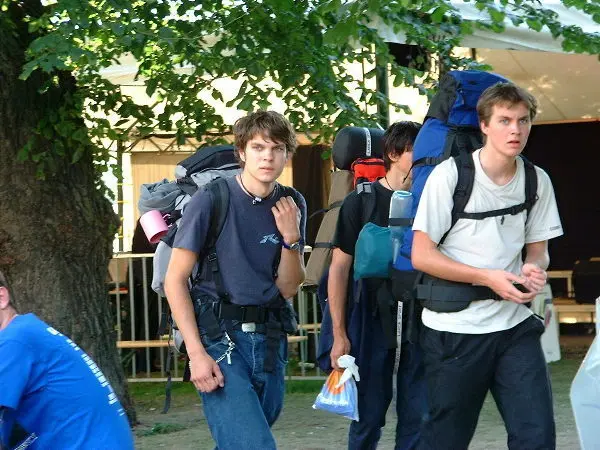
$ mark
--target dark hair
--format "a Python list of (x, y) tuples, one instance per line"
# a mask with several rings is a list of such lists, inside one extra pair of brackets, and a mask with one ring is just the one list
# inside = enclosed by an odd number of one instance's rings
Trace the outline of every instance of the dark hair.
[(1, 269), (0, 271), (0, 287), (4, 287), (7, 289), (9, 296), (9, 306), (10, 306), (16, 310), (16, 306), (14, 302), (15, 301), (13, 293), (9, 283)]
[(534, 96), (522, 88), (510, 82), (499, 82), (487, 88), (481, 95), (477, 104), (477, 110), (479, 121), (489, 125), (489, 121), (492, 115), (492, 110), (495, 105), (507, 105), (510, 107), (522, 103), (528, 108), (530, 116), (530, 120), (534, 119), (537, 113), (538, 104)]
[(259, 134), (271, 140), (285, 145), (286, 153), (288, 156), (295, 152), (297, 147), (296, 134), (290, 122), (281, 114), (274, 111), (269, 111), (259, 110), (237, 120), (233, 127), (235, 154), (243, 168), (244, 164), (239, 157), (239, 152), (244, 151), (247, 143), (255, 136)]
[(383, 136), (383, 154), (384, 166), (386, 170), (389, 170), (392, 162), (390, 156), (393, 155), (397, 157), (402, 155), (406, 151), (412, 151), (412, 146), (421, 127), (419, 123), (408, 121), (401, 121), (395, 123), (388, 127)]

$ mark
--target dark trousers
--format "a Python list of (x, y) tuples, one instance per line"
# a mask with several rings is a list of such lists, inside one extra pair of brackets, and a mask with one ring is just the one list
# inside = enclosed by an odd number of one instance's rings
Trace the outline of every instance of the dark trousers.
[[(385, 424), (385, 416), (393, 396), (393, 373), (396, 349), (387, 350), (379, 316), (370, 315), (368, 319), (372, 323), (367, 328), (371, 334), (362, 344), (359, 371), (362, 380), (357, 383), (358, 397), (359, 421), (353, 421), (350, 426), (348, 444), (349, 450), (362, 450), (375, 449), (381, 436), (381, 429)], [(422, 352), (418, 343), (403, 342), (396, 383), (397, 389), (397, 402), (396, 407), (398, 420), (396, 428), (396, 450), (414, 449), (418, 443), (423, 423), (427, 415), (427, 405)]]
[(512, 329), (480, 335), (443, 332), (423, 327), (421, 334), (421, 342), (424, 354), (426, 380), (429, 392), (430, 418), (423, 428), (419, 449), (443, 449), (456, 450), (467, 449), (475, 431), (480, 411), (489, 389), (492, 394), (508, 431), (508, 449), (555, 449), (555, 428), (550, 380), (540, 341), (540, 337), (544, 330), (543, 322), (533, 315)]

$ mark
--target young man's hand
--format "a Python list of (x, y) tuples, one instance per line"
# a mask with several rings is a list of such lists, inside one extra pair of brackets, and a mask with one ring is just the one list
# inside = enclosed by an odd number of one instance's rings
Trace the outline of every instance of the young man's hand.
[(529, 290), (537, 294), (542, 290), (546, 283), (547, 278), (547, 274), (545, 270), (541, 269), (538, 265), (531, 263), (525, 263), (522, 268), (522, 274), (526, 281), (522, 284)]
[(301, 214), (299, 209), (291, 196), (290, 196), (280, 198), (272, 208), (272, 211), (275, 219), (276, 225), (283, 238), (284, 242), (289, 245), (299, 241), (301, 237), (299, 229), (300, 227)]
[(224, 387), (224, 378), (218, 364), (215, 361), (208, 353), (204, 352), (194, 357), (190, 356), (190, 380), (199, 392), (208, 393), (213, 391), (220, 387)]
[(350, 342), (346, 334), (343, 336), (338, 336), (334, 337), (333, 345), (330, 353), (331, 363), (333, 369), (340, 369), (338, 365), (338, 358), (343, 355), (349, 354), (351, 346)]
[(486, 281), (485, 284), (495, 292), (503, 299), (517, 303), (527, 303), (533, 300), (537, 293), (538, 292), (529, 292), (525, 293), (520, 291), (514, 284), (516, 283), (523, 284), (527, 289), (528, 287), (526, 284), (527, 279), (502, 270), (487, 270), (485, 277)]

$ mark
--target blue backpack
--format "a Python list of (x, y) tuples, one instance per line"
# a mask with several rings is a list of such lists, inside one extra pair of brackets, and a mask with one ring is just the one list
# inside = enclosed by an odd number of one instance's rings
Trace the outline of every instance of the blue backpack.
[[(525, 202), (505, 209), (465, 214), (464, 210), (472, 192), (475, 175), (475, 170), (472, 153), (483, 146), (483, 139), (480, 131), (476, 105), (483, 91), (494, 84), (509, 81), (496, 74), (479, 71), (450, 71), (441, 80), (438, 93), (433, 98), (424, 123), (416, 139), (413, 150), (412, 181), (413, 206), (412, 213), (413, 218), (416, 213), (426, 181), (436, 165), (451, 157), (455, 158), (458, 171), (458, 179), (453, 196), (452, 224), (441, 239), (439, 245), (443, 243), (451, 228), (461, 219), (482, 220), (489, 217), (518, 214), (525, 209), (528, 213), (537, 199), (537, 178), (534, 165), (522, 156), (526, 174), (525, 191)], [(474, 300), (496, 298), (496, 294), (487, 287), (475, 287), (461, 283), (455, 283), (421, 274), (417, 277), (416, 296), (427, 309), (440, 312), (454, 312), (464, 309)], [(404, 233), (400, 259), (395, 266), (405, 271), (414, 271), (410, 258), (414, 231), (410, 229)]]

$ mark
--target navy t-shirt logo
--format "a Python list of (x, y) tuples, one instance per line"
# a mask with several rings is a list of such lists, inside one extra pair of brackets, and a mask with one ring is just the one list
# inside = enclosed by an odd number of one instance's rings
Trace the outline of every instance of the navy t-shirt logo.
[(279, 244), (279, 240), (275, 234), (264, 235), (260, 242), (260, 244), (272, 243), (273, 244)]

